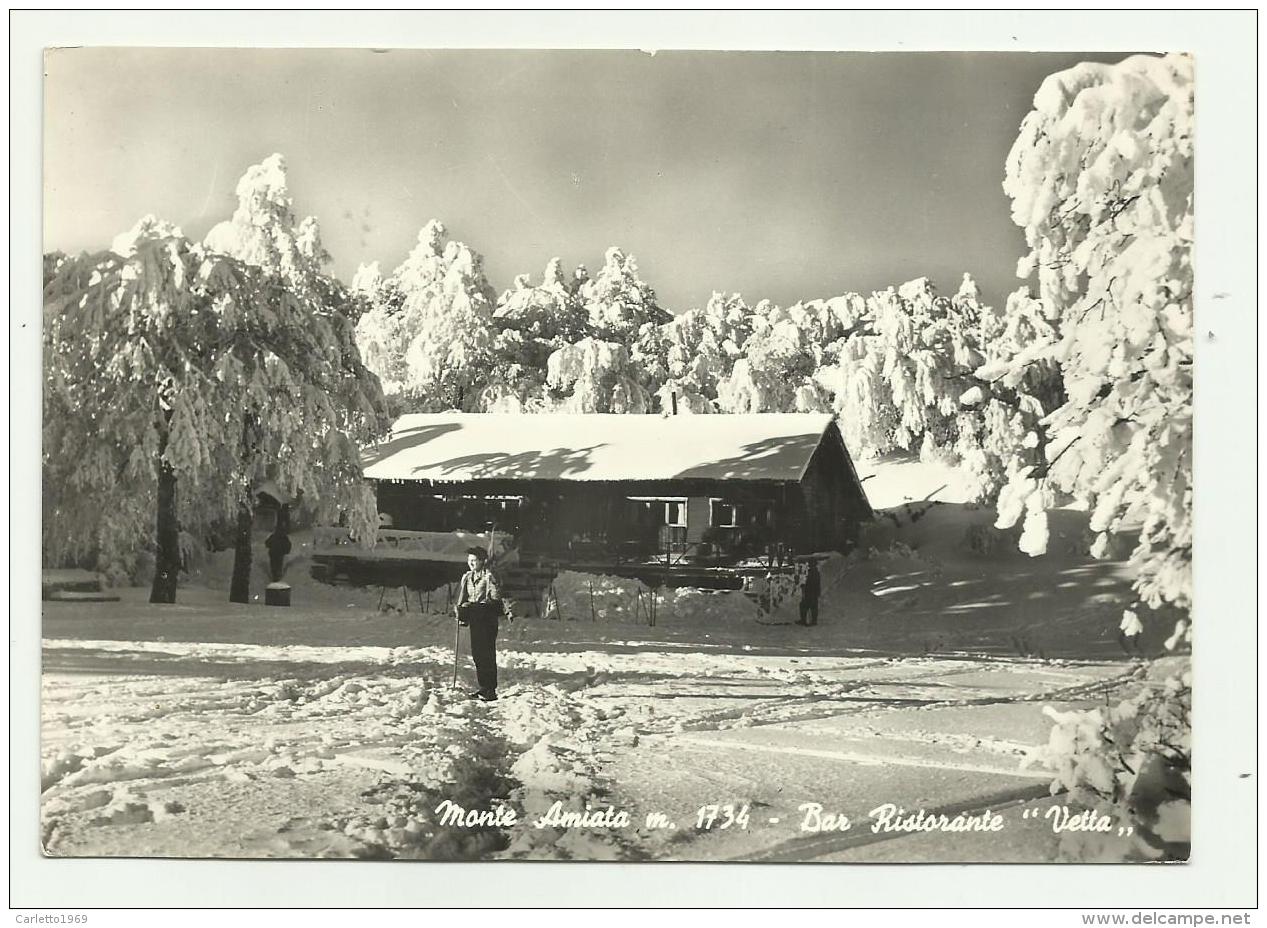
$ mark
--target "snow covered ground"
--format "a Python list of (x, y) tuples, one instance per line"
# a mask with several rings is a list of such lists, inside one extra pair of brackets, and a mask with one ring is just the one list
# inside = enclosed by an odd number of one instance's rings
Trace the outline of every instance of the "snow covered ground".
[[(151, 606), (138, 588), (112, 603), (46, 603), (44, 614), (42, 818), (46, 851), (54, 855), (422, 858), (1044, 860), (1055, 856), (1058, 837), (1019, 816), (1049, 781), (1021, 761), (1049, 730), (1042, 705), (1083, 705), (1134, 684), (1143, 668), (1125, 657), (1115, 639), (1116, 616), (1128, 591), (1119, 564), (1058, 551), (1037, 560), (979, 540), (990, 513), (946, 503), (892, 520), (891, 548), (825, 570), (822, 625), (801, 629), (781, 613), (720, 622), (707, 610), (650, 628), (619, 615), (600, 621), (521, 620), (504, 628), (499, 643), (503, 700), (493, 705), (473, 703), (451, 688), (453, 627), (447, 614), (422, 614), (390, 590), (381, 610), (378, 591), (320, 586), (293, 569), (295, 606), (228, 605), (220, 564), (199, 572), (174, 606)], [(884, 801), (913, 810), (1009, 810), (1015, 821), (998, 836), (872, 835), (865, 829), (825, 835), (801, 830), (807, 802), (861, 821)], [(606, 823), (536, 825), (558, 803), (555, 813), (608, 810)], [(490, 815), (462, 826), (441, 823), (443, 801)], [(470, 662), (462, 660), (462, 688), (472, 684)], [(722, 828), (727, 807), (744, 820)], [(628, 814), (628, 826), (611, 825), (616, 812)]]

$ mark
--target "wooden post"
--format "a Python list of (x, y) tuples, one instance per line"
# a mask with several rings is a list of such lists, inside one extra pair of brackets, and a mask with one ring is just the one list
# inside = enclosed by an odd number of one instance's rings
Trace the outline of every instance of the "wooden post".
[[(671, 531), (666, 534), (666, 556), (663, 588), (667, 590), (670, 577), (671, 565), (672, 532)], [(655, 590), (651, 590), (651, 594), (656, 611), (658, 611), (658, 604), (655, 600)]]

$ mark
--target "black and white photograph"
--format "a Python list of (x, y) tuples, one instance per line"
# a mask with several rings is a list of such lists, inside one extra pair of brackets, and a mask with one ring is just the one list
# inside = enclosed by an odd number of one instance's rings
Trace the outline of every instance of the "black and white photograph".
[(82, 46), (43, 49), (39, 683), (39, 851), (47, 858), (290, 860), (541, 862), (653, 864), (1185, 864), (1193, 848), (1194, 374), (1194, 276), (1198, 60), (1183, 49), (1104, 49), (1088, 31), (1083, 47), (1038, 51)]

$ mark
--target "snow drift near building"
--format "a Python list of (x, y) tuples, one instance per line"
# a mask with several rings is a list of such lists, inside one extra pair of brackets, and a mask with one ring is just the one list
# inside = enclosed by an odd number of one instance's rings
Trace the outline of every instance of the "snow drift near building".
[(553, 582), (553, 606), (546, 616), (566, 621), (649, 624), (654, 608), (656, 624), (716, 624), (757, 620), (757, 603), (740, 591), (711, 591), (689, 588), (654, 591), (641, 581), (611, 576), (564, 571)]
[[(554, 602), (546, 617), (574, 622), (649, 624), (653, 599), (656, 625), (701, 626), (730, 626), (738, 624), (786, 624), (797, 621), (806, 565), (794, 575), (752, 578), (744, 591), (734, 590), (715, 591), (688, 587), (654, 591), (639, 580), (569, 571), (561, 573), (553, 583)], [(865, 558), (832, 554), (820, 559), (821, 586), (819, 624), (843, 622), (870, 616), (877, 612), (878, 600), (869, 590), (875, 572), (867, 567)]]

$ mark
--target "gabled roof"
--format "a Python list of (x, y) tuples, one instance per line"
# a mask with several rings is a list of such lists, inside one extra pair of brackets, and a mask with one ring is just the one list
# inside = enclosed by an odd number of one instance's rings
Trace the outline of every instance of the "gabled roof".
[(680, 479), (798, 482), (834, 417), (824, 414), (623, 415), (611, 414), (440, 414), (407, 414), (396, 421), (388, 440), (364, 453), (365, 476), (370, 479), (450, 482), (483, 479), (533, 479), (578, 481), (656, 481)]

